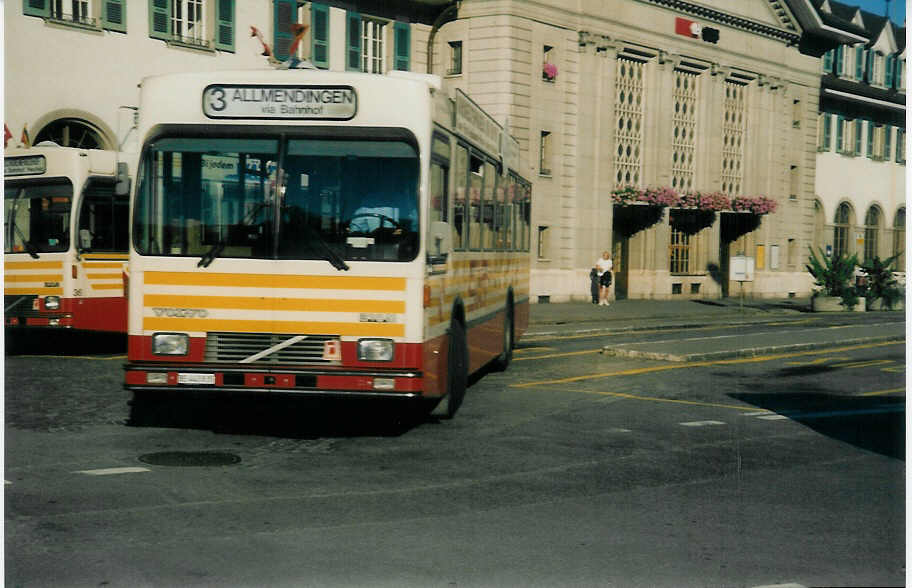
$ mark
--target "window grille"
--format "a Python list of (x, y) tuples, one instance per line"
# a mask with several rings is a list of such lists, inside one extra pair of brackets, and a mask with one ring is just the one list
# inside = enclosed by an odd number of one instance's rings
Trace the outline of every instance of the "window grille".
[(722, 193), (736, 195), (741, 193), (743, 172), (742, 168), (743, 156), (743, 145), (745, 130), (746, 96), (746, 87), (737, 83), (725, 81), (725, 87), (722, 159)]
[(641, 156), (643, 125), (644, 80), (644, 64), (630, 59), (619, 58), (617, 62), (616, 93), (617, 132), (615, 142), (616, 147), (615, 172), (616, 185), (640, 185), (642, 162)]
[(384, 51), (383, 34), (384, 23), (379, 21), (366, 18), (362, 18), (361, 25), (361, 31), (362, 63), (361, 71), (369, 73), (383, 73), (384, 69), (383, 64)]
[(868, 211), (865, 218), (864, 247), (864, 261), (872, 260), (877, 255), (879, 242), (878, 244), (880, 225), (880, 212), (878, 208), (872, 206)]
[(838, 257), (848, 254), (848, 243), (850, 215), (850, 206), (846, 203), (841, 203), (837, 210), (834, 223), (833, 246), (833, 254)]
[(682, 191), (694, 189), (695, 154), (695, 134), (697, 126), (696, 107), (698, 101), (697, 86), (698, 79), (697, 74), (676, 71), (674, 75), (675, 83), (673, 94), (674, 103), (672, 149), (672, 187)]

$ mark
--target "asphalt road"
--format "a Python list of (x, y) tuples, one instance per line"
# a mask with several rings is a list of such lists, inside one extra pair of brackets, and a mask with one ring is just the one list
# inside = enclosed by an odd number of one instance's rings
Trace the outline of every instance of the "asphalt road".
[[(167, 399), (139, 425), (131, 424), (127, 393), (121, 391), (122, 357), (77, 341), (70, 350), (81, 354), (6, 357), (5, 581), (10, 586), (615, 586), (903, 585), (905, 578), (904, 483), (905, 457), (905, 342), (878, 341), (712, 360), (674, 361), (609, 355), (604, 350), (679, 339), (679, 347), (696, 348), (696, 339), (727, 336), (728, 325), (619, 334), (561, 332), (524, 338), (509, 370), (477, 377), (454, 421), (397, 419), (401, 407), (377, 403), (345, 404), (292, 399)], [(798, 323), (741, 327), (731, 346), (748, 349), (756, 333), (778, 332), (793, 340), (806, 330), (835, 327), (850, 335), (853, 321)]]

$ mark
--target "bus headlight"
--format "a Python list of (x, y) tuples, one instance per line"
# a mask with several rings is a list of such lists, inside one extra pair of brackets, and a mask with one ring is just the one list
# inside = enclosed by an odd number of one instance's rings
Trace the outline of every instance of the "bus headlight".
[(387, 339), (362, 339), (358, 341), (358, 360), (363, 361), (392, 361), (394, 354), (394, 341)]
[(45, 308), (49, 310), (56, 310), (60, 308), (60, 300), (58, 296), (48, 296), (44, 298)]
[(158, 355), (187, 355), (189, 348), (189, 337), (187, 334), (175, 333), (154, 333), (152, 339), (152, 353)]

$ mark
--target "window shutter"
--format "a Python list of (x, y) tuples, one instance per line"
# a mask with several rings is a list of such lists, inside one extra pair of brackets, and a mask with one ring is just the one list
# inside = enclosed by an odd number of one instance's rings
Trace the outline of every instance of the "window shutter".
[(150, 33), (150, 37), (167, 40), (171, 38), (170, 21), (170, 8), (171, 4), (170, 0), (150, 0), (149, 5)]
[(361, 17), (359, 13), (348, 10), (346, 18), (346, 70), (353, 71), (361, 71)]
[(214, 42), (215, 48), (223, 51), (234, 52), (235, 48), (234, 38), (235, 0), (218, 0), (217, 4), (216, 23), (216, 32)]
[(297, 0), (275, 0), (274, 5), (274, 25), (273, 50), (275, 58), (281, 61), (288, 59), (290, 45), (293, 40), (292, 24), (296, 21)]
[(845, 122), (844, 117), (838, 114), (836, 122), (836, 147), (835, 152), (840, 153), (844, 151), (843, 138)]
[(836, 50), (836, 54), (835, 61), (836, 59), (835, 68), (835, 73), (839, 76), (843, 75), (844, 71), (844, 46), (839, 46)]
[(874, 124), (872, 120), (867, 121), (868, 125), (867, 142), (867, 157), (873, 159), (874, 157)]
[(823, 69), (824, 73), (832, 73), (833, 69), (833, 50), (829, 50), (824, 54), (823, 61)]
[(103, 0), (102, 11), (102, 27), (105, 29), (120, 32), (126, 32), (126, 21), (125, 0)]
[(885, 63), (885, 78), (884, 83), (887, 88), (892, 88), (893, 86), (894, 71), (895, 65), (895, 57), (892, 55), (887, 55)]
[(857, 46), (855, 52), (855, 79), (859, 81), (863, 80), (864, 70), (864, 48), (861, 46)]
[(896, 153), (896, 163), (905, 163), (905, 131), (901, 128), (897, 128)]
[(408, 23), (396, 21), (394, 25), (394, 69), (408, 71), (410, 68), (410, 27)]
[(311, 3), (311, 38), (312, 42), (311, 53), (311, 61), (315, 66), (325, 69), (329, 69), (329, 10), (326, 5), (317, 3)]
[(23, 0), (23, 14), (27, 16), (48, 17), (50, 16), (50, 7), (49, 0)]
[(883, 158), (886, 162), (889, 160), (891, 152), (891, 145), (892, 125), (884, 125), (884, 137)]
[(824, 118), (823, 125), (824, 129), (823, 134), (823, 143), (824, 141), (823, 150), (827, 151), (830, 149), (832, 133), (831, 125), (832, 123), (831, 119), (832, 119), (831, 115), (824, 113)]
[(854, 126), (854, 155), (862, 155), (863, 125), (862, 127), (863, 122), (862, 119), (856, 119)]
[(866, 50), (866, 58), (865, 75), (865, 79), (869, 84), (873, 82), (874, 57), (874, 53), (870, 50)]

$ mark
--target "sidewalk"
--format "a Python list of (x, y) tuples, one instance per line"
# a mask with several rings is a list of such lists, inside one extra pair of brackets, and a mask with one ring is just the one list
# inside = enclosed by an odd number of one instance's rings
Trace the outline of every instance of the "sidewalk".
[(541, 303), (530, 305), (530, 321), (528, 335), (553, 332), (563, 325), (572, 325), (577, 330), (630, 330), (698, 326), (719, 322), (732, 323), (759, 323), (778, 320), (786, 316), (794, 317), (810, 310), (809, 298), (767, 299), (746, 299), (742, 302), (738, 297), (712, 300), (654, 300), (634, 299), (613, 301), (609, 307), (595, 305), (590, 302)]

